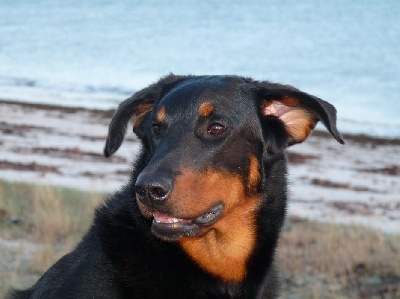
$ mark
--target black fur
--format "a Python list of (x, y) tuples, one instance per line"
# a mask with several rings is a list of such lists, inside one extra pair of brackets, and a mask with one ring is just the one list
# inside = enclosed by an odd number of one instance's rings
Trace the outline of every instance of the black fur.
[[(158, 82), (140, 91), (121, 104), (110, 125), (109, 133), (104, 152), (106, 156), (112, 155), (122, 143), (129, 119), (139, 113), (141, 104), (153, 105), (149, 112), (140, 116), (141, 120), (134, 130), (141, 140), (143, 145), (141, 154), (136, 161), (128, 184), (112, 196), (96, 210), (94, 223), (76, 248), (53, 265), (32, 288), (24, 291), (12, 291), (8, 298), (229, 298), (276, 298), (278, 291), (277, 277), (273, 261), (280, 230), (284, 222), (286, 207), (286, 160), (284, 149), (295, 142), (280, 119), (272, 115), (263, 115), (261, 108), (263, 101), (288, 97), (295, 99), (299, 105), (320, 120), (340, 143), (344, 142), (336, 128), (336, 112), (333, 106), (326, 102), (302, 92), (292, 87), (233, 76), (179, 76), (169, 75)], [(256, 219), (256, 244), (247, 263), (247, 274), (241, 282), (227, 282), (201, 269), (183, 250), (178, 243), (161, 240), (151, 233), (152, 219), (144, 218), (136, 202), (135, 185), (139, 174), (168, 174), (172, 182), (182, 166), (201, 171), (208, 166), (229, 171), (245, 178), (247, 170), (247, 158), (249, 153), (256, 156), (261, 166), (261, 181), (256, 192), (260, 194), (261, 202)], [(222, 137), (209, 136), (198, 117), (196, 108), (201, 101), (216, 101), (218, 113), (212, 121), (223, 121), (229, 127)], [(161, 102), (174, 113), (168, 116), (169, 128), (163, 128), (166, 137), (155, 136), (151, 129), (155, 119), (155, 108)], [(172, 212), (166, 208), (165, 213)]]

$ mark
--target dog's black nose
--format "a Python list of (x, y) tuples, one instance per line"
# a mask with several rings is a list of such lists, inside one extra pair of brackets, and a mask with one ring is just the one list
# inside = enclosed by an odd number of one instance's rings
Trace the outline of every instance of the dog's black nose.
[(172, 180), (166, 177), (162, 176), (153, 176), (139, 175), (135, 185), (135, 191), (138, 198), (141, 202), (145, 204), (160, 205), (164, 203), (168, 199), (170, 194), (172, 190)]

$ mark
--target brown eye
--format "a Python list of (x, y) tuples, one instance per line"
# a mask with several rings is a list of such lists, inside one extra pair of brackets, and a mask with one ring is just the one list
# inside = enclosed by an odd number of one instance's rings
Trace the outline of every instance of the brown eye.
[(153, 132), (155, 135), (159, 135), (161, 132), (161, 126), (158, 124), (153, 124), (152, 127)]
[(226, 129), (227, 128), (223, 125), (218, 123), (213, 123), (211, 124), (210, 124), (207, 130), (208, 133), (213, 135), (217, 135), (223, 133)]

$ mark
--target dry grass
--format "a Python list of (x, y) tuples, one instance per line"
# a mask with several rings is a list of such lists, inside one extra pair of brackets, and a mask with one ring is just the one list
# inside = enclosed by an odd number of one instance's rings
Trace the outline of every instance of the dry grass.
[(1, 231), (0, 238), (0, 299), (9, 286), (24, 287), (30, 286), (51, 264), (73, 248), (92, 222), (94, 208), (100, 201), (102, 197), (100, 194), (79, 192), (81, 191), (41, 186), (34, 186), (26, 184), (12, 184), (0, 181), (0, 227)]
[[(388, 235), (365, 228), (314, 223), (299, 219), (290, 218), (285, 227), (278, 249), (278, 262), (282, 275), (283, 289), (281, 298), (400, 298), (400, 235)], [(9, 286), (27, 287), (34, 283), (45, 270), (61, 256), (72, 249), (87, 229), (91, 222), (94, 208), (103, 197), (98, 194), (90, 194), (73, 190), (0, 182), (0, 299)], [(19, 222), (16, 224), (11, 221), (11, 216), (18, 216)]]
[[(284, 293), (286, 298), (293, 296), (292, 298), (400, 298), (400, 235), (388, 235), (378, 231), (356, 226), (343, 226), (332, 224), (322, 224), (292, 218), (288, 222), (280, 242), (278, 253), (278, 258), (285, 286), (290, 286), (291, 290)], [(292, 294), (302, 294), (302, 296), (296, 296)]]

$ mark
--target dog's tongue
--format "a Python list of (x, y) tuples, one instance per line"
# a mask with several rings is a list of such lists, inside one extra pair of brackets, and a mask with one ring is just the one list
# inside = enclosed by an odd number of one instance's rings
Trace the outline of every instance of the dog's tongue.
[(153, 215), (155, 221), (159, 223), (190, 223), (190, 221), (166, 215), (158, 212), (154, 212)]

